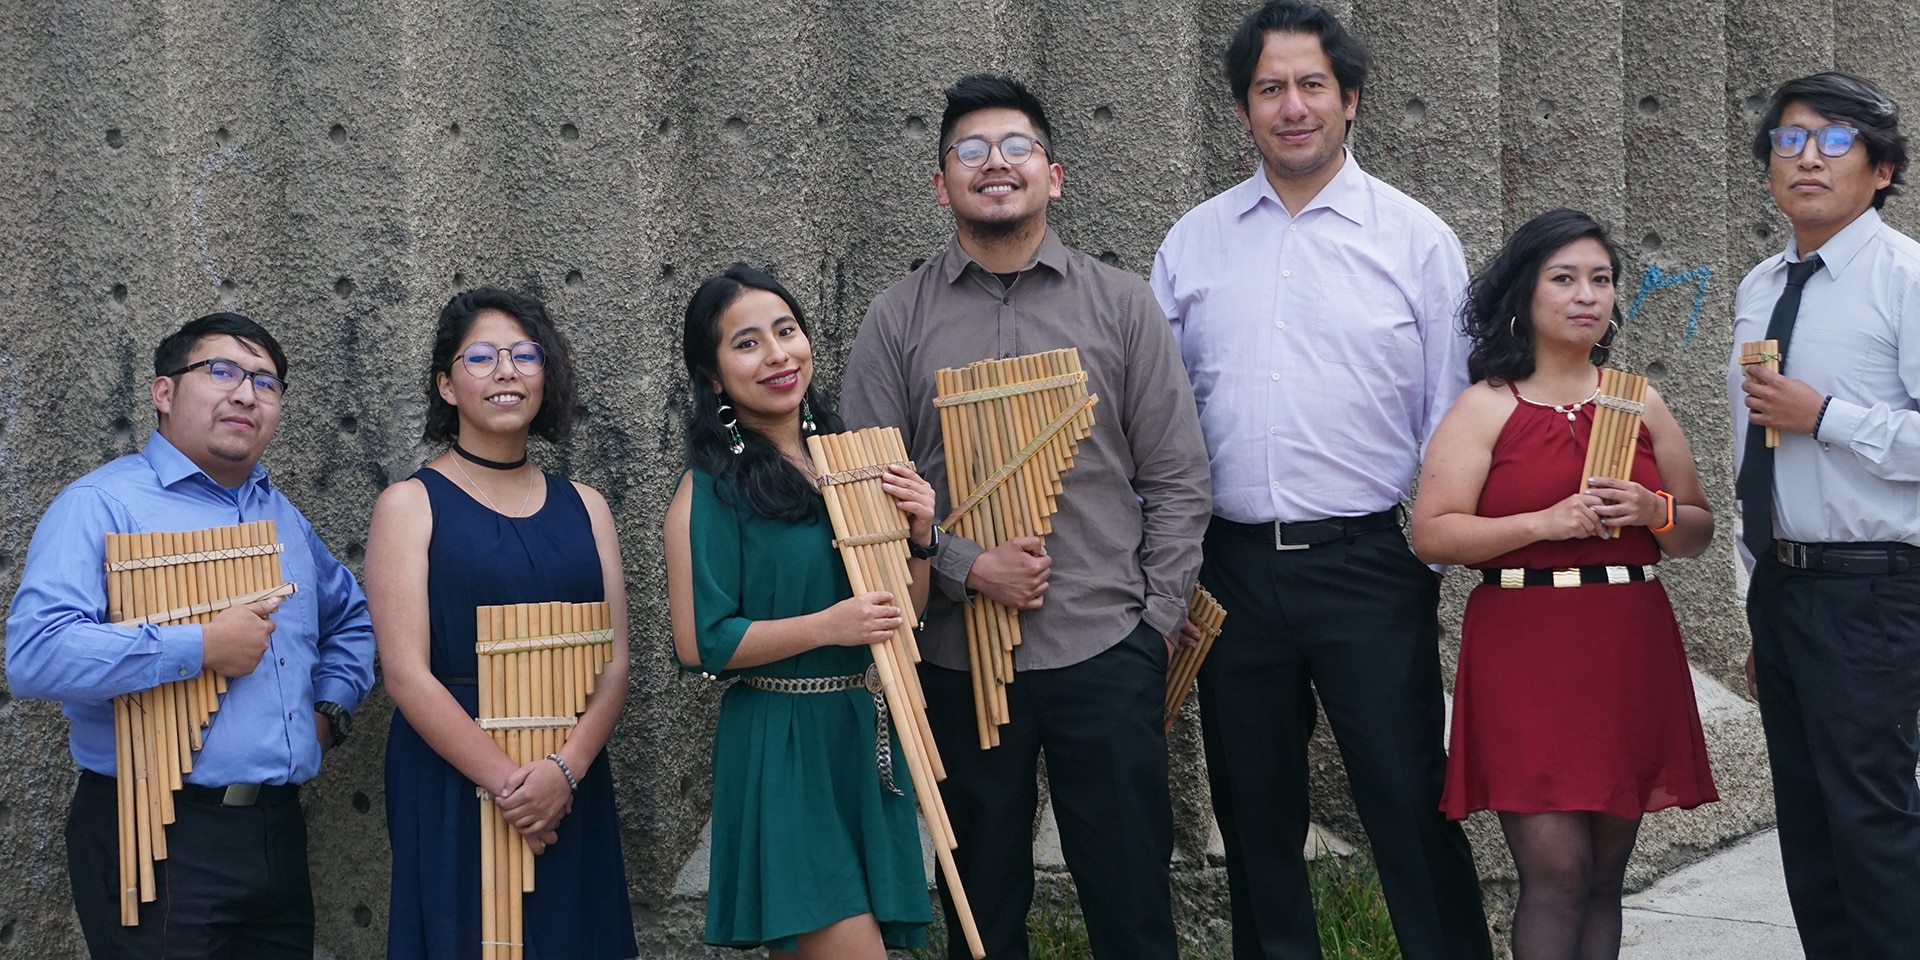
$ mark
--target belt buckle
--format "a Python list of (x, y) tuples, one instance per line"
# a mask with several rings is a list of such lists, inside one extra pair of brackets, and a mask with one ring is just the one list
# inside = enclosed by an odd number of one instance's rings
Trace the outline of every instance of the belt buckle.
[(1781, 564), (1799, 569), (1807, 569), (1809, 565), (1808, 549), (1806, 545), (1801, 543), (1783, 540), (1775, 540), (1775, 560)]
[(225, 790), (221, 805), (227, 807), (238, 807), (251, 806), (256, 803), (260, 790), (260, 785), (256, 783), (230, 784)]
[(1499, 587), (1503, 589), (1521, 589), (1525, 587), (1524, 568), (1504, 568), (1499, 571)]
[(1556, 588), (1572, 588), (1581, 586), (1581, 570), (1577, 567), (1553, 568), (1552, 575), (1552, 586)]
[(1296, 551), (1309, 549), (1312, 544), (1289, 544), (1284, 542), (1283, 537), (1284, 522), (1275, 520), (1273, 523), (1275, 551)]

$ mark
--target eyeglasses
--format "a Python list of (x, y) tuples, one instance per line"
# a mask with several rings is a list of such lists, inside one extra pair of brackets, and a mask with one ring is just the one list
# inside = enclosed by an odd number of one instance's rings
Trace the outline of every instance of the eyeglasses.
[(468, 346), (459, 358), (459, 365), (477, 379), (493, 375), (502, 353), (508, 354), (513, 367), (522, 377), (532, 377), (542, 373), (546, 359), (545, 351), (539, 344), (531, 341), (521, 341), (504, 348), (487, 342), (477, 342)]
[(1857, 129), (1848, 125), (1837, 124), (1810, 131), (1800, 126), (1785, 126), (1768, 131), (1774, 154), (1785, 159), (1794, 159), (1802, 156), (1810, 136), (1814, 140), (1820, 154), (1829, 158), (1838, 158), (1848, 153), (1854, 144), (1858, 133)]
[(244, 381), (251, 382), (256, 398), (276, 405), (284, 395), (286, 384), (282, 378), (268, 372), (247, 370), (236, 362), (222, 358), (209, 358), (188, 365), (163, 375), (169, 377), (177, 377), (204, 366), (213, 384), (230, 393)]
[(1021, 165), (1031, 158), (1036, 149), (1045, 150), (1044, 146), (1034, 138), (1018, 134), (1014, 134), (998, 140), (990, 140), (975, 135), (956, 141), (948, 148), (963, 165), (969, 167), (980, 167), (986, 163), (994, 147), (998, 147), (1005, 162), (1012, 166)]

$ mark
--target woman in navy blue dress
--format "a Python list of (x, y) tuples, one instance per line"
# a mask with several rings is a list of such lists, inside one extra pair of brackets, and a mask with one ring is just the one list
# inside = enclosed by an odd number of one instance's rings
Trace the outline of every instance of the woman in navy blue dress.
[[(617, 538), (606, 502), (593, 488), (542, 472), (526, 458), (529, 433), (558, 441), (570, 432), (574, 398), (573, 368), (566, 344), (536, 300), (507, 291), (482, 288), (455, 296), (440, 313), (428, 379), (425, 441), (451, 447), (408, 479), (385, 490), (375, 507), (367, 548), (365, 578), (386, 687), (396, 706), (386, 753), (386, 808), (393, 860), (387, 956), (396, 960), (476, 960), (480, 955), (480, 830), (476, 783), (491, 792), (509, 822), (536, 851), (535, 888), (524, 900), (526, 960), (607, 960), (637, 956), (605, 744), (621, 710), (628, 683), (625, 598)], [(475, 607), (494, 604), (609, 601), (614, 632), (613, 657), (558, 758), (515, 764), (477, 725)]]

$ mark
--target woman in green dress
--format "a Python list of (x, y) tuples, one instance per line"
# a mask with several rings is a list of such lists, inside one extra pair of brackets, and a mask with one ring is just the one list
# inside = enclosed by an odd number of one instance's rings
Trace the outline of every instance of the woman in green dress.
[[(902, 621), (902, 610), (885, 591), (852, 596), (804, 443), (807, 433), (840, 429), (811, 386), (813, 364), (802, 311), (776, 279), (742, 264), (702, 283), (687, 307), (682, 351), (694, 400), (685, 432), (689, 467), (670, 504), (664, 530), (674, 647), (682, 667), (713, 679), (739, 677), (723, 696), (713, 752), (712, 851), (705, 940), (713, 945), (770, 948), (773, 957), (884, 959), (886, 948), (919, 946), (931, 913), (911, 783), (895, 736), (879, 737), (875, 698), (867, 679), (872, 660), (867, 644), (887, 639)], [(912, 542), (924, 549), (932, 542), (934, 496), (930, 485), (909, 469), (894, 465), (882, 484), (910, 519)], [(915, 561), (913, 606), (925, 601), (926, 563)]]

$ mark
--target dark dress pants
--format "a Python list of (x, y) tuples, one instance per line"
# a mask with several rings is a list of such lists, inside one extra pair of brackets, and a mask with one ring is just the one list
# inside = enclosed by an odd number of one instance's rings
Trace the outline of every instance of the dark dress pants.
[[(959, 844), (954, 857), (990, 960), (1024, 960), (1028, 955), (1026, 921), (1034, 895), (1033, 831), (1037, 808), (1037, 763), (1043, 750), (1062, 851), (1078, 893), (1094, 958), (1175, 960), (1169, 872), (1173, 838), (1166, 743), (1162, 727), (1167, 651), (1161, 636), (1143, 623), (1114, 647), (1068, 668), (1021, 671), (1007, 690), (1011, 723), (1000, 728), (1001, 746), (980, 750), (969, 673), (923, 664), (920, 669), (931, 728), (948, 775), (940, 790)], [(939, 888), (948, 922), (948, 957), (959, 960), (969, 957), (943, 874)]]
[(1415, 558), (1397, 528), (1362, 534), (1301, 550), (1276, 550), (1270, 535), (1263, 543), (1225, 530), (1216, 522), (1207, 535), (1201, 580), (1229, 613), (1199, 676), (1202, 729), (1214, 810), (1225, 843), (1235, 960), (1304, 960), (1321, 956), (1303, 853), (1309, 819), (1308, 745), (1316, 721), (1315, 692), (1332, 726), (1373, 853), (1402, 953), (1408, 960), (1488, 960), (1492, 952), (1471, 851), (1460, 825), (1444, 818), (1438, 807), (1444, 776), (1444, 703), (1438, 653), (1438, 578)]
[(1916, 787), (1916, 713), (1920, 711), (1920, 570), (1884, 575), (1833, 574), (1795, 570), (1764, 557), (1756, 567), (1747, 598), (1760, 703), (1769, 756), (1787, 886), (1803, 948), (1809, 960), (1888, 960), (1920, 954), (1920, 787)]
[(92, 960), (311, 960), (314, 952), (314, 918), (306, 848), (307, 834), (299, 799), (289, 790), (283, 802), (242, 807), (226, 807), (176, 794), (176, 822), (166, 828), (169, 858), (154, 862), (156, 901), (139, 905), (139, 925), (127, 927), (120, 924), (117, 799), (114, 779), (82, 771), (67, 823), (68, 864), (76, 909)]

